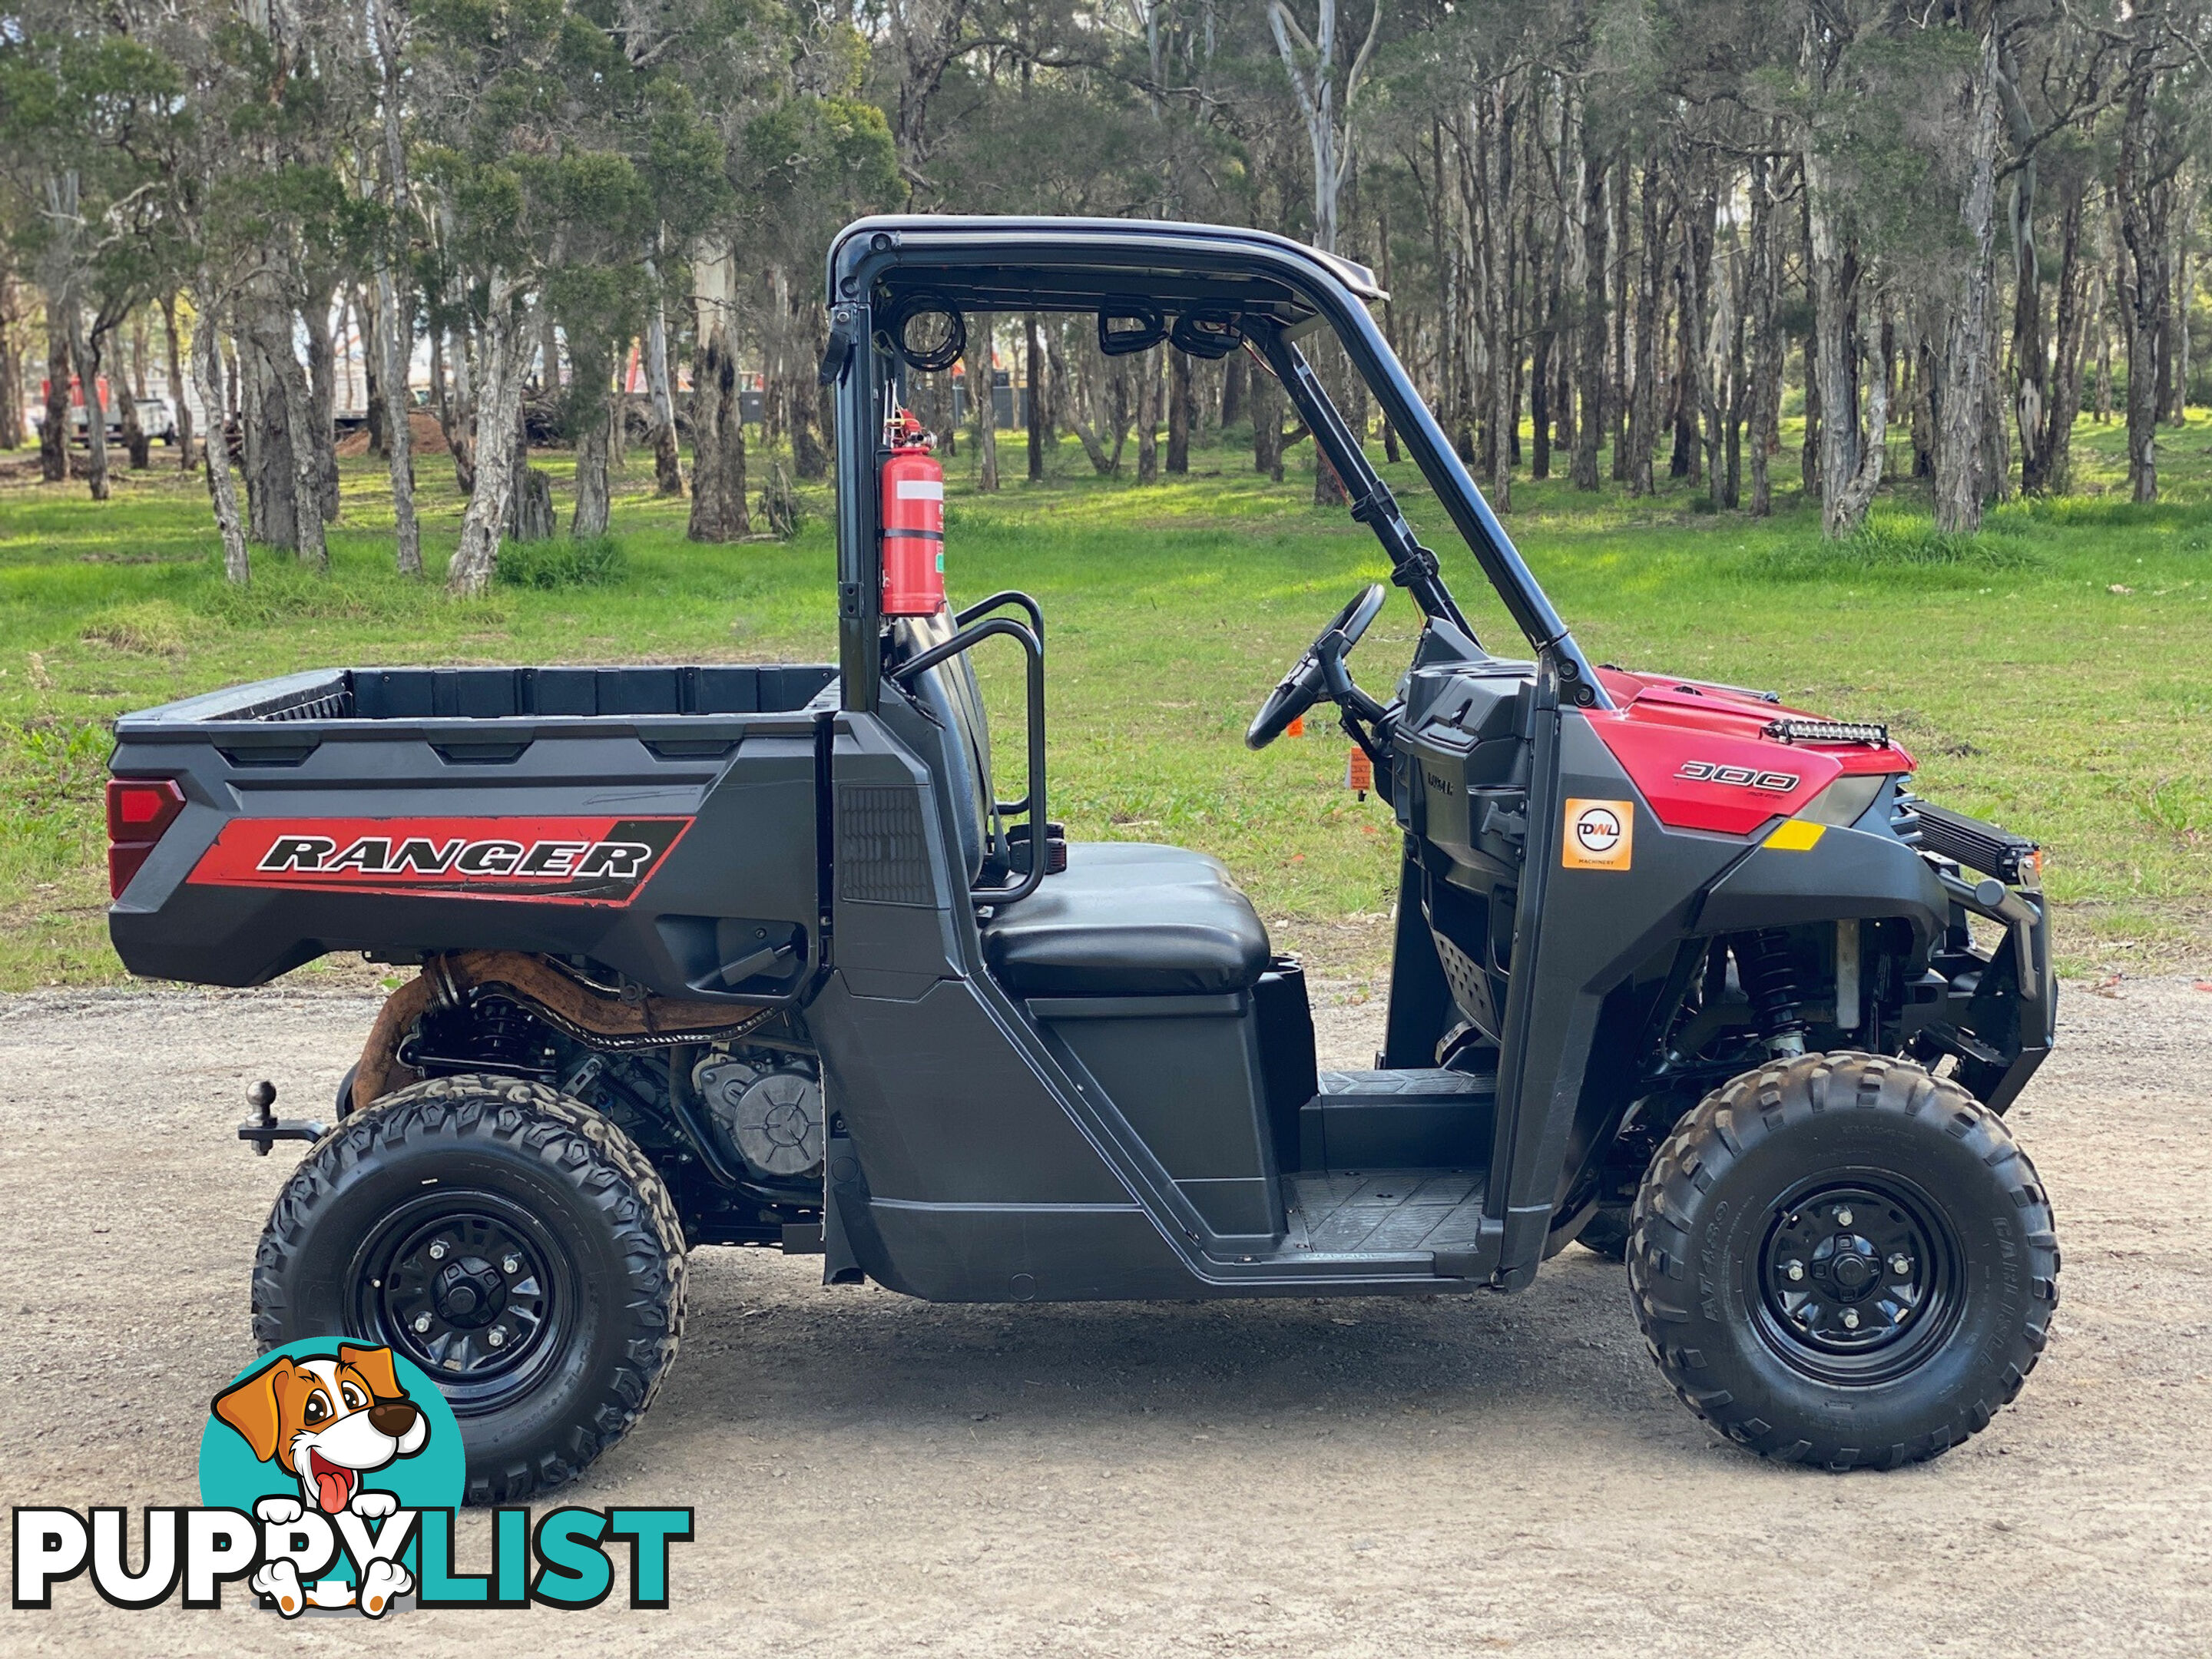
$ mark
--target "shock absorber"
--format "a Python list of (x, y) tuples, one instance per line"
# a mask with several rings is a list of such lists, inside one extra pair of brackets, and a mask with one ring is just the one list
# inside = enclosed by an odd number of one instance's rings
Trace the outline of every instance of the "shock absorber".
[(1788, 1058), (1803, 1054), (1806, 1026), (1798, 1009), (1798, 989), (1786, 931), (1774, 927), (1737, 938), (1735, 945), (1740, 976), (1758, 1019), (1759, 1030), (1773, 1058)]

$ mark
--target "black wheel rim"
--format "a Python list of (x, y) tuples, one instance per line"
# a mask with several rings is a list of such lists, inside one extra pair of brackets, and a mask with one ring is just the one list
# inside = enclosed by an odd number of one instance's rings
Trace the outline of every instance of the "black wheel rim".
[(1917, 1368), (1941, 1347), (1959, 1321), (1966, 1280), (1960, 1247), (1944, 1212), (1912, 1182), (1889, 1174), (1854, 1173), (1802, 1182), (1769, 1208), (1748, 1290), (1758, 1329), (1768, 1346), (1794, 1370), (1828, 1384), (1869, 1386), (1891, 1381)]
[(434, 1379), (459, 1416), (498, 1410), (535, 1389), (569, 1341), (578, 1315), (577, 1275), (570, 1257), (554, 1234), (528, 1209), (501, 1194), (478, 1190), (439, 1188), (407, 1201), (382, 1219), (356, 1254), (350, 1270), (354, 1326), (402, 1353)]

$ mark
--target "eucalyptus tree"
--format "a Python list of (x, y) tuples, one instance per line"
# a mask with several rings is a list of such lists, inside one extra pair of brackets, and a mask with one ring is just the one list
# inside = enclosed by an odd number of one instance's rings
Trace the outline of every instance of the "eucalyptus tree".
[(545, 315), (566, 323), (576, 374), (567, 419), (582, 438), (575, 533), (594, 535), (606, 527), (606, 403), (612, 346), (642, 319), (646, 264), (662, 224), (684, 231), (710, 216), (721, 199), (722, 143), (650, 46), (648, 23), (596, 4), (481, 7), (475, 0), (434, 0), (419, 7), (411, 88), (421, 137), (416, 177), (434, 204), (455, 295), (474, 333), (474, 479), (447, 584), (458, 593), (479, 593), (490, 583), (519, 468), (520, 401), (530, 331)]
[(109, 495), (107, 450), (100, 395), (101, 343), (141, 299), (139, 245), (164, 183), (150, 163), (161, 128), (174, 118), (178, 82), (173, 66), (100, 11), (71, 0), (37, 0), (14, 9), (0, 33), (0, 186), (12, 200), (0, 220), (15, 242), (13, 253), (33, 276), (45, 301), (48, 326), (48, 389), (42, 446), (51, 481), (64, 476), (70, 420), (68, 388), (73, 377), (87, 410), (87, 482), (94, 501)]

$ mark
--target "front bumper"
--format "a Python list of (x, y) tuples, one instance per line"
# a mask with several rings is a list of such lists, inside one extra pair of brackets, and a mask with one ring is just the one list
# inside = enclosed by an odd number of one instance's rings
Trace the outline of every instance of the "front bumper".
[[(1942, 947), (1932, 954), (1923, 998), (1915, 998), (1916, 1021), (1907, 1040), (1913, 1053), (1931, 1063), (1947, 1054), (1956, 1059), (1960, 1081), (1993, 1110), (2004, 1112), (2031, 1079), (2055, 1042), (2057, 986), (2050, 940), (2048, 906), (2040, 887), (2040, 850), (2029, 840), (1945, 809), (1919, 804), (1920, 850), (1931, 863), (1950, 902), (1949, 924)], [(1973, 917), (2002, 927), (2004, 939), (1985, 953), (1973, 941)]]

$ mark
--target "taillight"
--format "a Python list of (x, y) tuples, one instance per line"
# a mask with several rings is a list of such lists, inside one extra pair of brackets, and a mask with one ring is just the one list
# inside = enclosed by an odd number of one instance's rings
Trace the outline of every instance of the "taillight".
[(179, 786), (172, 780), (111, 779), (106, 787), (111, 897), (119, 899), (156, 844), (181, 812), (186, 801)]

